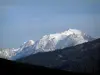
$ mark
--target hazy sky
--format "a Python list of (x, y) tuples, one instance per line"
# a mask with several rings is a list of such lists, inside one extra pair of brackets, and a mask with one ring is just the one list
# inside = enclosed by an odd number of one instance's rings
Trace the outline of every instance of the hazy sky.
[(44, 35), (52, 33), (61, 32), (66, 30), (70, 28), (78, 29), (81, 30), (86, 33), (94, 37), (100, 37), (100, 0), (0, 0), (0, 48), (15, 48), (19, 47), (24, 41), (32, 40), (31, 39), (36, 41), (37, 40), (41, 38)]

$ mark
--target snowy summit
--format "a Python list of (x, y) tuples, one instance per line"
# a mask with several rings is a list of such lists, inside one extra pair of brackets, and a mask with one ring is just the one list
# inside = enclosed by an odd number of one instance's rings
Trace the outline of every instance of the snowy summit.
[[(91, 40), (95, 39), (90, 36), (86, 34), (79, 30), (75, 29), (69, 29), (65, 31), (64, 32), (52, 34), (43, 36), (41, 39), (35, 42), (32, 40), (30, 40), (26, 42), (23, 42), (25, 43), (21, 45), (20, 48), (19, 48), (15, 50), (12, 49), (12, 53), (14, 53), (12, 57), (10, 55), (11, 59), (16, 59), (27, 56), (31, 54), (34, 54), (39, 52), (43, 52), (54, 51), (58, 49), (62, 49), (68, 47), (73, 46), (84, 43), (89, 41), (93, 41)], [(9, 55), (11, 53), (8, 53), (8, 57)]]
[(51, 51), (57, 49), (61, 49), (66, 47), (73, 46), (86, 42), (91, 41), (92, 37), (89, 36), (79, 30), (75, 29), (69, 29), (69, 30), (59, 33), (47, 35), (43, 36), (36, 44), (37, 45), (33, 45), (36, 46), (34, 48), (35, 50), (46, 51)]

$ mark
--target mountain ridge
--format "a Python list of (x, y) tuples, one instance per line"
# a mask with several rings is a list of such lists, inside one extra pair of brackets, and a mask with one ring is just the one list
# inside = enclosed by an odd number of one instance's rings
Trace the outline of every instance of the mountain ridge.
[(10, 52), (12, 53), (12, 57), (9, 52), (8, 50), (8, 59), (15, 60), (19, 58), (27, 56), (31, 54), (34, 54), (39, 52), (43, 52), (54, 51), (58, 49), (62, 49), (66, 47), (75, 46), (75, 45), (90, 41), (94, 40), (95, 39), (90, 36), (86, 34), (79, 30), (75, 29), (69, 29), (63, 32), (53, 34), (47, 35), (45, 35), (42, 37), (37, 41), (36, 42), (32, 40), (27, 41), (23, 43), (20, 47), (21, 48), (16, 49), (12, 49)]
[(100, 71), (99, 62), (100, 64), (100, 38), (98, 39), (96, 39), (96, 40), (85, 43), (78, 45), (70, 47), (65, 48), (61, 50), (58, 50), (50, 52), (39, 53), (35, 54), (16, 60), (17, 61), (25, 63), (40, 65), (52, 68), (63, 69), (61, 70), (71, 71), (80, 72), (91, 73), (95, 73)]

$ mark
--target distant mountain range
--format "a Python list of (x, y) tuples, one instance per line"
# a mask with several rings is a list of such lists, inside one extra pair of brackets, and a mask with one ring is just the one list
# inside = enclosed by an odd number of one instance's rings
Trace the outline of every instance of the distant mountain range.
[(63, 49), (59, 49), (54, 51), (48, 52), (42, 52), (42, 53), (40, 52), (36, 54), (33, 54), (29, 56), (21, 58), (15, 61), (26, 63), (27, 63), (35, 65), (39, 65), (51, 68), (54, 68), (63, 70), (76, 72), (91, 73), (96, 73), (100, 72), (100, 64), (99, 66), (100, 60), (100, 39), (96, 39), (96, 40), (89, 42), (84, 43), (79, 45), (74, 46), (65, 48)]
[(15, 61), (37, 65), (43, 66), (51, 68), (59, 69), (69, 71), (77, 72), (92, 73), (98, 72), (100, 71), (99, 69), (100, 57), (99, 59), (100, 49), (100, 39), (97, 39), (90, 36), (86, 34), (79, 30), (75, 29), (69, 29), (69, 30), (59, 33), (52, 34), (43, 36), (41, 39), (35, 42), (36, 41), (30, 40), (25, 42), (18, 48), (17, 49), (13, 48), (9, 49), (10, 48), (4, 49), (0, 49), (0, 57), (3, 58), (10, 60)]
[(17, 49), (12, 48), (14, 49), (8, 49), (0, 51), (0, 56), (1, 54), (2, 58), (6, 58), (10, 60), (15, 60), (20, 58), (25, 57), (29, 55), (38, 53), (39, 52), (45, 52), (54, 51), (58, 49), (62, 49), (68, 47), (73, 46), (84, 43), (84, 42), (88, 42), (93, 40), (95, 39), (90, 36), (86, 34), (79, 30), (75, 29), (69, 29), (65, 31), (64, 32), (52, 34), (43, 36), (41, 39), (35, 42), (32, 40), (30, 40), (23, 43), (25, 44), (23, 44)]

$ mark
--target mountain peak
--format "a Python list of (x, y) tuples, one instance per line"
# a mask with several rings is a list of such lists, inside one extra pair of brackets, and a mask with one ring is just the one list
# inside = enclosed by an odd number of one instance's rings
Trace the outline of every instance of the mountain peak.
[(69, 29), (65, 31), (64, 32), (52, 34), (43, 36), (41, 39), (35, 42), (32, 40), (30, 40), (26, 42), (23, 42), (25, 43), (21, 45), (20, 48), (19, 47), (16, 51), (15, 49), (16, 54), (15, 52), (16, 56), (15, 55), (14, 59), (17, 58), (18, 58), (32, 54), (34, 54), (40, 52), (44, 52), (53, 51), (58, 49), (62, 49), (68, 47), (73, 46), (84, 43), (90, 41), (92, 41), (93, 38), (90, 36), (86, 34), (79, 30), (75, 29)]
[(24, 42), (25, 43), (21, 45), (20, 48), (22, 49), (26, 47), (28, 47), (34, 45), (35, 42), (32, 40), (28, 40), (30, 41)]
[(83, 32), (79, 30), (75, 29), (69, 29), (61, 33), (66, 35), (77, 34), (82, 34)]
[(29, 40), (27, 43), (27, 44), (32, 45), (35, 43), (33, 40)]
[(76, 29), (69, 29), (65, 31), (64, 32), (52, 34), (43, 36), (38, 42), (35, 46), (35, 50), (47, 51), (51, 51), (56, 49), (60, 49), (71, 46), (75, 46), (75, 45), (90, 41), (90, 39), (93, 37), (90, 37), (81, 31)]

